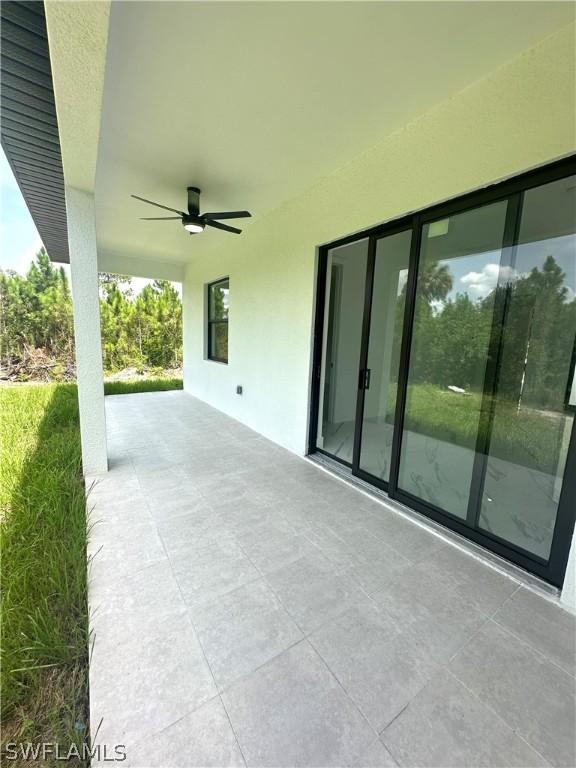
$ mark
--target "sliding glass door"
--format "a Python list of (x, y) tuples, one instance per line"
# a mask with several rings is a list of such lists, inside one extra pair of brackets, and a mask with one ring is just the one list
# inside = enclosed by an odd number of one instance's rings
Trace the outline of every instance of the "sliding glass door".
[(495, 291), (501, 293), (501, 316), (496, 318), (501, 327), (495, 377), (485, 395), (485, 408), (489, 432), (485, 457), (479, 467), (483, 482), (477, 506), (479, 528), (544, 560), (550, 556), (576, 404), (576, 383), (574, 377), (576, 325), (576, 240), (575, 229), (576, 177), (570, 177), (526, 191), (523, 197), (517, 243), (506, 271)]
[(480, 540), (485, 536), (543, 565), (550, 562), (574, 417), (575, 395), (574, 367), (576, 330), (576, 232), (575, 199), (576, 177), (567, 177), (455, 215), (424, 222), (421, 227), (412, 328), (396, 494), (460, 521)]
[(396, 403), (407, 281), (412, 233), (410, 229), (378, 238), (372, 252), (371, 273), (368, 278), (368, 289), (371, 293), (367, 347), (367, 358), (360, 381), (359, 407), (360, 417), (358, 470), (386, 483), (389, 481)]
[(341, 462), (351, 465), (353, 454), (363, 313), (364, 312), (368, 241), (363, 240), (329, 250), (326, 265), (326, 293), (320, 411), (321, 417), (318, 421), (317, 447)]
[(561, 585), (576, 513), (576, 439), (573, 427), (576, 400), (576, 168), (572, 160), (378, 228), (321, 251), (315, 349), (315, 377), (310, 446), (348, 465), (353, 474), (374, 483), (395, 498), (553, 583)]
[(479, 430), (482, 392), (488, 361), (492, 308), (491, 294), (481, 295), (479, 289), (486, 274), (497, 280), (504, 244), (504, 235), (508, 202), (502, 201), (424, 224), (422, 228), (409, 370), (401, 448), (398, 488), (459, 518), (466, 519), (475, 460), (475, 448)]

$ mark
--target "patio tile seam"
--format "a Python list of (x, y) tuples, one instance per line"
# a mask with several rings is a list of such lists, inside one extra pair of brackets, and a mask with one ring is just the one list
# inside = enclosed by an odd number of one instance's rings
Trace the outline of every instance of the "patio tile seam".
[(479, 704), (482, 707), (494, 715), (505, 726), (507, 730), (511, 732), (531, 750), (539, 756), (547, 766), (552, 768), (553, 764), (533, 745), (516, 729), (492, 707), (487, 702), (483, 701), (480, 697), (452, 672), (453, 671), (446, 665), (446, 670), (450, 676), (468, 692)]
[[(308, 640), (316, 652), (322, 659), (325, 665), (329, 668), (331, 673), (338, 681), (356, 707), (361, 711), (364, 718), (370, 722), (366, 714), (362, 711), (362, 707), (355, 699), (352, 693), (347, 690), (345, 684), (340, 681), (336, 673), (332, 671), (328, 662), (322, 655), (321, 649), (316, 648), (312, 637), (328, 625), (337, 620), (350, 610), (350, 605), (345, 610), (338, 614), (329, 618), (310, 632), (304, 634), (304, 639)], [(432, 660), (436, 668), (434, 675), (445, 669), (447, 670), (454, 657), (458, 655), (473, 639), (490, 620), (489, 616), (475, 609), (483, 618), (482, 622), (468, 639), (449, 657), (442, 661)], [(405, 706), (385, 725), (379, 729), (370, 723), (372, 729), (381, 737), (384, 732), (422, 691), (429, 683), (433, 675), (429, 679), (424, 681)], [(367, 595), (369, 601), (391, 621), (401, 634), (405, 631), (397, 621), (389, 614), (387, 610), (371, 597)]]
[[(126, 579), (141, 573), (151, 567), (161, 564), (167, 559), (165, 555), (162, 557), (158, 557), (145, 564), (115, 575), (106, 577), (106, 582), (109, 584), (114, 584), (125, 581)], [(90, 562), (92, 562), (95, 556), (100, 553), (104, 545), (103, 543), (97, 551), (90, 556)], [(88, 579), (90, 582), (90, 570), (88, 570)]]
[[(467, 556), (480, 565), (491, 570), (512, 581), (519, 587), (523, 584), (514, 576), (497, 567), (489, 561), (476, 556), (475, 554), (464, 549), (456, 542), (450, 538), (441, 534), (425, 524), (420, 524), (393, 507), (388, 505), (381, 501), (382, 506), (389, 512), (397, 518), (405, 520), (409, 524), (414, 526), (424, 533), (435, 538), (440, 544), (437, 550), (426, 554), (422, 557), (415, 560), (411, 560), (392, 543), (390, 543), (382, 536), (380, 536), (367, 529), (366, 529), (369, 534), (378, 541), (384, 543), (387, 547), (406, 559), (414, 566), (424, 563), (437, 555), (439, 549), (450, 547)], [(378, 516), (369, 510), (366, 510), (373, 516), (375, 520), (378, 520)], [(454, 592), (453, 588), (449, 588)]]
[(249, 671), (240, 675), (232, 680), (221, 686), (217, 686), (218, 691), (221, 696), (225, 695), (230, 689), (247, 680), (254, 674), (258, 672), (276, 660), (284, 654), (304, 642), (308, 637), (304, 635), (302, 636), (265, 660)]
[[(353, 606), (348, 605), (338, 612), (327, 618), (308, 632), (300, 625), (296, 618), (286, 605), (281, 596), (270, 581), (268, 577), (285, 566), (280, 566), (278, 569), (265, 573), (246, 555), (254, 567), (261, 575), (265, 582), (276, 598), (302, 634), (305, 640), (311, 635), (341, 616), (349, 610)], [(364, 595), (365, 599), (376, 604), (372, 597), (357, 583), (357, 587)], [(329, 561), (332, 571), (331, 575), (337, 578), (341, 578), (339, 573), (331, 561)], [(294, 561), (285, 565), (291, 565), (302, 558), (298, 558)], [(327, 556), (318, 548), (320, 553), (325, 557)]]
[[(379, 744), (385, 751), (393, 762), (395, 766), (399, 768), (403, 768), (400, 762), (396, 759), (392, 753), (391, 749), (385, 744), (380, 735), (379, 735), (374, 742), (371, 743), (367, 751), (369, 751), (374, 745)], [(364, 768), (364, 763), (355, 763), (353, 768)], [(368, 768), (372, 768), (371, 764), (365, 767)]]
[[(478, 613), (482, 615), (487, 619), (491, 619), (523, 585), (514, 579), (509, 579), (516, 584), (511, 594), (506, 596), (503, 601), (496, 608), (491, 611), (487, 611), (481, 607), (472, 600), (461, 594), (458, 589), (442, 581), (438, 585), (442, 592), (459, 601), (464, 599), (468, 601), (473, 609)], [(420, 566), (436, 556), (437, 551), (428, 555), (420, 561), (411, 563), (410, 570)], [(433, 579), (437, 579), (437, 577), (429, 574), (426, 578)], [(501, 574), (507, 578), (511, 578), (505, 574)], [(385, 588), (377, 591), (378, 592), (383, 592)]]
[(521, 636), (504, 624), (500, 623), (497, 619), (495, 614), (489, 618), (499, 627), (520, 642), (524, 644), (555, 667), (566, 675), (573, 681), (576, 682), (576, 673), (571, 673), (550, 656), (524, 637)]
[[(394, 544), (389, 542), (382, 536), (378, 535), (366, 528), (363, 528), (371, 537), (388, 548), (392, 552), (396, 555), (402, 558), (414, 566), (421, 564), (437, 554), (438, 550), (448, 545), (449, 541), (443, 540), (433, 552), (429, 552), (415, 559), (410, 558)], [(374, 515), (375, 520), (378, 520), (378, 516)], [(425, 531), (425, 533), (430, 533), (430, 531)], [(392, 514), (397, 514), (399, 513), (392, 512)], [(440, 539), (442, 538), (437, 536), (436, 538)]]
[[(375, 743), (376, 740), (379, 739), (380, 735), (357, 702), (346, 689), (322, 655), (307, 636), (302, 642), (307, 642), (313, 651), (318, 657), (340, 689), (351, 703), (371, 730), (375, 735), (375, 740), (371, 744)], [(350, 764), (351, 767), (362, 756), (356, 755), (354, 759)]]
[(492, 619), (496, 616), (497, 612), (498, 613), (507, 605), (523, 586), (519, 582), (516, 587), (510, 595), (496, 608), (487, 616)]
[(230, 726), (231, 730), (245, 766), (248, 766), (248, 764), (241, 744), (231, 719), (223, 697), (223, 691), (217, 683), (212, 667), (207, 657), (197, 629), (189, 610), (188, 615), (188, 619), (192, 627), (201, 651), (202, 655), (212, 678), (218, 697), (223, 708)]
[[(250, 561), (259, 572), (259, 577), (244, 583), (221, 595), (216, 596), (202, 605), (202, 607), (206, 607), (217, 604), (222, 598), (231, 596), (236, 592), (250, 585), (262, 580), (273, 594), (283, 611), (288, 615), (302, 635), (300, 639), (283, 650), (285, 650), (296, 645), (322, 629), (329, 624), (339, 618), (354, 606), (347, 605), (342, 611), (327, 618), (308, 632), (303, 629), (283, 601), (280, 596), (266, 578), (267, 574), (260, 571), (254, 563)], [(384, 610), (371, 596), (365, 593), (365, 598), (375, 605), (379, 609)], [(186, 603), (187, 609), (191, 613), (194, 609), (194, 607)], [(251, 674), (251, 672), (238, 678), (242, 679)], [(254, 669), (258, 669), (265, 665), (267, 662)], [(275, 657), (276, 657), (285, 651), (280, 651)], [(251, 558), (246, 555), (247, 560)], [(223, 690), (229, 686), (228, 684)]]
[(552, 600), (532, 591), (528, 585), (519, 584), (518, 588), (505, 600), (503, 604), (492, 613), (489, 618), (501, 628), (521, 642), (529, 647), (538, 654), (545, 657), (551, 663), (571, 678), (576, 678), (576, 672), (570, 672), (562, 666), (554, 659), (539, 648), (529, 640), (513, 631), (512, 629), (498, 620), (497, 616), (521, 589), (525, 589), (543, 599), (555, 607), (560, 609), (569, 616), (573, 617), (572, 612)]
[[(275, 662), (282, 656), (298, 646), (305, 644), (311, 648), (313, 652), (320, 660), (322, 664), (326, 669), (346, 698), (351, 704), (374, 735), (374, 740), (370, 742), (370, 747), (380, 740), (380, 735), (370, 722), (355, 700), (350, 695), (335, 675), (319, 652), (310, 641), (309, 636), (303, 636), (280, 652), (264, 662), (249, 672), (237, 678), (222, 688), (220, 692), (221, 697), (224, 697), (230, 690), (246, 681), (254, 675)], [(362, 755), (355, 755), (353, 761), (343, 768), (353, 768), (357, 761)], [(224, 701), (223, 702), (225, 709), (228, 714)], [(245, 765), (249, 766), (247, 760)], [(235, 735), (235, 731), (230, 720)]]
[[(230, 688), (239, 682), (247, 679), (257, 671), (263, 668), (289, 650), (307, 640), (309, 644), (320, 657), (323, 663), (329, 670), (347, 696), (368, 723), (378, 739), (380, 733), (374, 728), (356, 702), (344, 687), (310, 639), (312, 635), (339, 618), (353, 607), (349, 605), (320, 623), (308, 632), (304, 630), (267, 578), (265, 573), (256, 565), (245, 551), (241, 544), (239, 544), (246, 557), (259, 573), (260, 577), (271, 591), (281, 607), (294, 623), (302, 637), (245, 674), (240, 676), (224, 686), (219, 686), (214, 678), (218, 691), (222, 694), (226, 693)], [(373, 604), (381, 611), (381, 607), (374, 599), (359, 586), (366, 600)], [(256, 579), (239, 586), (228, 592), (224, 596), (230, 596), (236, 591), (242, 589), (249, 584), (255, 583)], [(192, 615), (193, 608), (189, 606), (190, 618), (203, 651), (202, 643)], [(217, 604), (224, 595), (221, 595), (207, 602), (206, 605)], [(333, 575), (339, 577), (338, 573), (331, 562)], [(204, 655), (212, 673), (212, 669), (205, 654)], [(393, 623), (398, 624), (390, 617)]]
[[(428, 555), (419, 561), (412, 561), (386, 541), (372, 533), (372, 532), (361, 525), (355, 530), (367, 535), (370, 539), (384, 547), (390, 554), (399, 559), (401, 566), (405, 565), (409, 568), (417, 565), (428, 557)], [(306, 538), (320, 550), (324, 556), (332, 562), (330, 556), (324, 552), (319, 544), (309, 537), (306, 529), (303, 534)], [(345, 538), (335, 531), (333, 531), (334, 535), (341, 540), (345, 546), (349, 546)], [(370, 562), (364, 563), (370, 567)], [(351, 566), (343, 566), (344, 569)], [(350, 549), (351, 554), (354, 551)], [(352, 565), (359, 565), (357, 563)]]
[(483, 623), (482, 627), (489, 623), (493, 624), (500, 630), (536, 654), (539, 658), (552, 666), (566, 678), (566, 682), (572, 691), (572, 695), (576, 701), (575, 677), (556, 662), (539, 649), (533, 646), (530, 642), (514, 633), (512, 630), (496, 621), (493, 617), (489, 617), (486, 622)]
[(244, 765), (248, 768), (248, 763), (245, 756), (243, 749), (233, 724), (227, 707), (223, 697), (219, 691), (220, 701), (226, 715), (232, 733), (241, 755)]
[(152, 520), (156, 526), (159, 537), (161, 533), (158, 531), (158, 527), (153, 515), (153, 511), (148, 501), (149, 495), (146, 491), (142, 486), (139, 475), (136, 469), (132, 456), (130, 456), (130, 461), (133, 467), (134, 474), (136, 478), (138, 486), (142, 495), (147, 508)]
[[(245, 555), (249, 561), (258, 572), (263, 580), (283, 609), (294, 623), (297, 628), (302, 634), (302, 639), (306, 639), (307, 635), (296, 619), (289, 610), (266, 576), (266, 574), (256, 565), (245, 551), (240, 543), (240, 546), (245, 554)], [(272, 571), (273, 574), (276, 571)]]
[[(380, 739), (385, 729), (408, 707), (411, 702), (421, 691), (425, 687), (429, 681), (424, 682), (421, 687), (415, 692), (411, 698), (393, 718), (382, 729), (378, 729), (364, 711), (361, 705), (341, 681), (337, 675), (331, 668), (329, 664), (320, 651), (315, 645), (313, 641), (310, 637), (305, 638), (321, 659), (324, 664), (345, 694), (351, 700), (355, 707), (360, 713), (371, 729), (376, 735), (377, 739)], [(441, 669), (441, 665), (437, 666)]]
[[(199, 646), (203, 658), (212, 679), (216, 692), (230, 725), (231, 730), (245, 766), (248, 765), (241, 745), (239, 741), (234, 728), (213, 671), (205, 652), (203, 645), (200, 640), (199, 633), (195, 624), (190, 609), (187, 613), (187, 618), (191, 626)], [(176, 582), (178, 590), (185, 605), (188, 605), (183, 593), (179, 582), (173, 568), (173, 564), (168, 555), (163, 539), (161, 537), (161, 541), (167, 556), (171, 571)]]
[(199, 703), (188, 709), (180, 716), (174, 720), (163, 726), (159, 730), (155, 730), (151, 732), (143, 733), (142, 736), (132, 740), (131, 749), (137, 749), (142, 746), (147, 744), (150, 740), (160, 735), (175, 725), (215, 700), (220, 698), (218, 693), (217, 693), (207, 699), (203, 700)]
[[(526, 737), (521, 734), (519, 730), (510, 723), (487, 701), (481, 698), (479, 694), (469, 687), (464, 680), (460, 679), (450, 667), (458, 655), (463, 652), (470, 644), (473, 638), (470, 638), (458, 652), (453, 655), (449, 661), (444, 665), (451, 676), (460, 684), (486, 709), (498, 718), (511, 731), (520, 739), (528, 745), (532, 751), (539, 755), (548, 766), (554, 766), (555, 764), (541, 753), (539, 749), (530, 742)], [(478, 630), (474, 635), (474, 637), (478, 634), (489, 624), (493, 624), (501, 631), (508, 635), (512, 638), (537, 655), (540, 659), (552, 665), (567, 678), (567, 683), (570, 688), (572, 697), (576, 699), (576, 694), (574, 690), (574, 678), (564, 670), (551, 662), (543, 653), (534, 648), (521, 638), (516, 637), (515, 635), (489, 617)]]
[[(116, 609), (116, 611), (106, 613), (101, 610), (105, 604), (105, 600), (101, 600), (96, 607), (90, 606), (89, 609), (89, 616), (90, 626), (93, 622), (93, 619), (97, 621), (107, 616), (110, 618), (114, 618), (116, 614), (124, 615), (125, 611)], [(182, 603), (174, 607), (162, 614), (162, 620), (173, 619), (187, 617), (188, 609), (182, 600)], [(96, 630), (91, 628), (90, 631), (94, 633), (94, 639), (97, 638)], [(107, 633), (103, 630), (99, 630), (101, 635), (105, 635)]]
[[(166, 523), (174, 521), (180, 521), (186, 518), (191, 518), (197, 510), (187, 511), (180, 514), (171, 515), (170, 517), (159, 520), (151, 511), (152, 520), (157, 527), (159, 535), (163, 538), (159, 525), (161, 523)], [(212, 511), (216, 511), (212, 505), (206, 503), (204, 507), (208, 507)]]
[[(379, 737), (384, 743), (383, 738), (385, 731), (406, 711), (412, 702), (421, 692), (425, 688), (429, 681), (426, 682), (414, 695), (391, 719), (379, 732)], [(393, 754), (392, 750), (386, 743), (385, 745), (392, 755)], [(438, 674), (443, 668), (441, 665), (435, 674)]]
[(465, 642), (452, 654), (450, 655), (442, 665), (443, 666), (448, 667), (456, 657), (466, 649), (487, 624), (491, 621), (491, 617), (479, 611), (484, 617), (483, 621), (481, 623)]

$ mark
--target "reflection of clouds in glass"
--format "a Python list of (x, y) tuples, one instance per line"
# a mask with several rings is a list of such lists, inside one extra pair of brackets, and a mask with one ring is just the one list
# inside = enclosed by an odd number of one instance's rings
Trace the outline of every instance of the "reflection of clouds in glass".
[(443, 310), (445, 306), (445, 301), (441, 300), (433, 300), (429, 302), (429, 303), (434, 315), (440, 314)]
[(506, 282), (511, 282), (517, 279), (521, 276), (516, 270), (510, 267), (501, 267), (496, 263), (489, 263), (484, 266), (480, 272), (472, 271), (466, 274), (460, 278), (460, 282), (466, 286), (466, 291), (470, 294), (472, 298), (482, 299), (489, 295), (498, 283), (499, 279), (501, 283)]

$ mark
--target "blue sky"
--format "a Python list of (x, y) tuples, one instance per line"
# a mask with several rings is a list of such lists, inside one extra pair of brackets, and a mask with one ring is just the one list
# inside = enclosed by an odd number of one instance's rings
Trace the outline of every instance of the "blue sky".
[[(7, 270), (13, 270), (24, 275), (42, 244), (41, 240), (2, 149), (0, 147), (0, 269)], [(141, 278), (133, 278), (132, 285), (135, 295), (147, 284), (152, 281)], [(64, 265), (65, 269), (69, 270), (68, 265)]]
[(2, 150), (0, 150), (0, 268), (9, 269), (22, 273), (26, 272), (34, 256), (41, 246), (41, 240), (22, 197), (9, 165)]

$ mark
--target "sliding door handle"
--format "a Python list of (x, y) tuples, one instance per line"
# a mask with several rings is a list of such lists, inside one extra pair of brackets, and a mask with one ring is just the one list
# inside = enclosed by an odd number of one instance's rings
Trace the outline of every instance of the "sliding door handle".
[(361, 369), (359, 373), (359, 390), (368, 390), (370, 385), (370, 381), (371, 369)]

